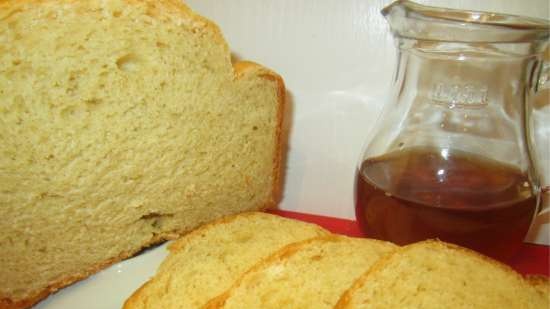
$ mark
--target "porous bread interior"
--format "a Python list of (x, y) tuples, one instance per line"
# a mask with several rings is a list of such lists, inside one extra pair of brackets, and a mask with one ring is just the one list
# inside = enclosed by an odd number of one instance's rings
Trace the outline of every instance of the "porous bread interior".
[(255, 267), (241, 277), (235, 285), (217, 300), (213, 300), (206, 308), (240, 309), (244, 308), (281, 309), (309, 308), (320, 309), (331, 309), (337, 302), (340, 296), (362, 273), (370, 268), (377, 260), (395, 249), (394, 245), (376, 240), (331, 236), (295, 244), (282, 249), (278, 254)]
[(490, 309), (498, 308), (521, 309), (549, 308), (548, 300), (518, 274), (494, 261), (464, 249), (433, 241), (428, 241), (403, 247), (381, 261), (355, 283), (352, 288), (344, 294), (336, 309), (397, 308), (440, 308), (465, 309), (469, 308)]
[(265, 207), (274, 203), (278, 111), (280, 107), (279, 86), (266, 70), (251, 65), (235, 78), (228, 49), (215, 26), (194, 14), (177, 1), (4, 1), (0, 2), (0, 218), (0, 300), (11, 302), (35, 296), (43, 289), (54, 289), (59, 282), (84, 276), (104, 263), (137, 251), (142, 247), (226, 214)]
[(329, 233), (318, 226), (263, 213), (254, 213), (245, 215), (239, 215), (230, 220), (215, 224), (199, 229), (175, 242), (170, 248), (170, 253), (162, 264), (154, 277), (132, 295), (125, 304), (124, 309), (186, 308), (187, 309), (200, 308), (209, 300), (225, 291), (244, 272), (263, 258), (290, 243), (328, 234)]

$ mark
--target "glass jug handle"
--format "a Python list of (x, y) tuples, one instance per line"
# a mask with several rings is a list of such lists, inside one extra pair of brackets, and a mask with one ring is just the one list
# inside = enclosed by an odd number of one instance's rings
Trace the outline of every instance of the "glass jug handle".
[[(550, 61), (546, 59), (543, 63), (537, 84), (535, 92), (537, 93), (543, 90), (547, 90), (550, 89)], [(542, 184), (541, 189), (541, 193), (544, 194), (549, 194), (550, 196), (550, 184)]]
[(550, 89), (550, 61), (544, 61), (542, 66), (541, 71), (538, 82), (537, 83), (536, 92), (547, 89)]

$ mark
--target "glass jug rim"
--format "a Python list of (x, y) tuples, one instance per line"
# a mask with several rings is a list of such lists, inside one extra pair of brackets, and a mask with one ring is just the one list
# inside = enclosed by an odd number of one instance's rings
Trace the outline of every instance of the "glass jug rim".
[[(547, 40), (550, 35), (550, 21), (544, 19), (508, 14), (495, 13), (486, 11), (464, 10), (446, 8), (423, 5), (407, 0), (397, 0), (382, 9), (381, 13), (389, 23), (392, 31), (396, 36), (417, 39), (440, 41), (475, 42), (520, 42), (542, 40)], [(432, 29), (427, 31), (428, 26)]]

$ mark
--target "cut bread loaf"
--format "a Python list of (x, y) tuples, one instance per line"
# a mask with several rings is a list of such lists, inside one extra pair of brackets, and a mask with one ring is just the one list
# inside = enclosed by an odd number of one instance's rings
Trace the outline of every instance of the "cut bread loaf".
[(332, 309), (343, 292), (365, 271), (381, 257), (394, 250), (396, 246), (392, 244), (376, 240), (363, 239), (340, 236), (328, 236), (289, 245), (245, 273), (230, 289), (220, 296), (210, 301), (204, 308), (209, 309), (221, 308), (228, 309), (258, 308), (265, 309)]
[(0, 218), (0, 308), (25, 308), (61, 287), (87, 276), (154, 243), (172, 238), (201, 224), (229, 214), (266, 208), (276, 203), (279, 187), (281, 128), (284, 94), (283, 82), (278, 75), (256, 64), (243, 62), (232, 65), (228, 48), (217, 26), (194, 13), (178, 0), (99, 0), (81, 1), (59, 0), (0, 0)]
[(158, 270), (156, 275), (133, 294), (125, 303), (124, 309), (151, 309), (160, 308), (167, 309), (184, 308), (188, 309), (201, 308), (207, 301), (227, 290), (241, 274), (265, 257), (290, 243), (329, 234), (328, 232), (315, 225), (262, 213), (249, 213), (239, 215), (202, 227), (183, 237), (169, 246), (170, 253)]
[(465, 309), (469, 308), (486, 309), (502, 308), (515, 309), (536, 309), (549, 308), (548, 299), (526, 280), (511, 269), (495, 261), (467, 249), (436, 241), (426, 241), (400, 248), (386, 258), (382, 259), (357, 281), (342, 297), (336, 307), (338, 309), (361, 309), (420, 308), (425, 309), (436, 308)]

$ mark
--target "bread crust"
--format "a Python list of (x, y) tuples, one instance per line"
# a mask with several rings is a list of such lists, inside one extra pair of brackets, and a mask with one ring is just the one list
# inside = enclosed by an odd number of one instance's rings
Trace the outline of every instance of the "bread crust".
[[(76, 274), (60, 278), (51, 282), (46, 288), (23, 299), (12, 299), (0, 294), (0, 309), (22, 309), (30, 307), (60, 289), (78, 281), (86, 278), (120, 261), (132, 256), (146, 248), (164, 241), (174, 239), (190, 231), (183, 229), (156, 235), (135, 250), (124, 252), (117, 256), (106, 260)], [(281, 180), (280, 161), (282, 156), (281, 137), (285, 99), (285, 87), (283, 79), (276, 73), (258, 64), (246, 60), (233, 64), (234, 79), (238, 79), (249, 74), (253, 74), (260, 78), (276, 83), (278, 100), (277, 121), (275, 137), (276, 143), (274, 158), (273, 179), (274, 183), (270, 200), (264, 204), (256, 206), (259, 211), (274, 207), (278, 202), (281, 193)], [(217, 43), (225, 49), (226, 57), (230, 61), (230, 51), (219, 27), (213, 22), (197, 14), (181, 1), (177, 0), (164, 0), (160, 1), (150, 0), (123, 0), (129, 4), (146, 3), (157, 9), (159, 5), (162, 6), (163, 12), (154, 11), (160, 14), (166, 11), (173, 14), (198, 30), (207, 29)], [(75, 0), (0, 0), (0, 20), (6, 18), (1, 11), (13, 8), (21, 8), (26, 4), (38, 5), (44, 3), (54, 3), (73, 2)]]
[[(509, 266), (495, 260), (472, 250), (452, 244), (443, 242), (436, 239), (428, 240), (402, 247), (382, 258), (374, 265), (356, 280), (354, 284), (346, 291), (342, 295), (334, 308), (335, 309), (345, 309), (355, 291), (361, 288), (368, 279), (370, 274), (377, 272), (385, 267), (386, 264), (396, 255), (409, 250), (415, 246), (426, 244), (433, 245), (461, 252), (465, 254), (492, 264), (522, 281), (533, 286), (536, 284), (529, 282), (525, 277), (518, 273)], [(533, 282), (541, 282), (542, 279), (536, 277)]]
[(241, 275), (240, 278), (235, 281), (232, 286), (223, 293), (215, 297), (202, 307), (201, 309), (218, 309), (223, 307), (226, 301), (231, 295), (232, 290), (241, 285), (244, 278), (248, 273), (252, 273), (260, 269), (265, 265), (285, 258), (286, 257), (290, 256), (298, 251), (304, 246), (310, 243), (318, 241), (338, 241), (344, 238), (343, 237), (332, 234), (331, 235), (323, 236), (305, 240), (290, 244), (275, 252), (262, 260)]
[(286, 88), (283, 80), (281, 76), (257, 63), (249, 61), (238, 61), (233, 66), (235, 78), (241, 78), (246, 74), (252, 73), (262, 78), (270, 81), (276, 84), (278, 102), (277, 111), (277, 119), (275, 137), (275, 147), (273, 157), (273, 181), (271, 201), (261, 209), (264, 210), (276, 206), (281, 198), (282, 192), (282, 172), (281, 165), (283, 153), (283, 149), (282, 145), (283, 139), (282, 131), (283, 125), (283, 117), (286, 104)]
[[(122, 260), (132, 256), (146, 248), (163, 241), (176, 239), (185, 234), (188, 236), (172, 243), (168, 246), (168, 250), (175, 253), (185, 247), (191, 237), (196, 234), (200, 234), (220, 224), (231, 222), (245, 216), (252, 216), (258, 213), (251, 211), (220, 218), (198, 227), (190, 231), (176, 231), (163, 235), (158, 235), (148, 243), (142, 247), (134, 251), (124, 253), (116, 257), (96, 265), (88, 270), (76, 275), (60, 279), (49, 286), (45, 289), (34, 295), (25, 299), (17, 301), (13, 301), (7, 298), (0, 299), (0, 309), (11, 309), (28, 308), (58, 290), (75, 282), (86, 278)], [(147, 281), (127, 299), (122, 308), (132, 308), (132, 303), (136, 301), (139, 295), (139, 291), (145, 288), (151, 281)], [(166, 238), (161, 237), (166, 235)]]
[[(200, 309), (216, 309), (223, 308), (227, 300), (231, 295), (233, 290), (240, 285), (247, 274), (252, 273), (261, 269), (267, 265), (276, 262), (276, 261), (285, 259), (301, 250), (305, 246), (311, 243), (320, 241), (329, 242), (337, 242), (346, 241), (346, 239), (351, 239), (346, 236), (331, 234), (330, 235), (317, 237), (290, 244), (277, 251), (256, 264), (240, 276), (233, 285), (220, 295), (212, 299)], [(368, 239), (371, 241), (390, 246), (394, 246), (392, 243), (374, 239)], [(399, 247), (395, 245), (395, 248)]]
[(550, 301), (550, 278), (540, 275), (528, 275), (527, 277), (526, 275), (526, 280), (533, 286), (537, 289), (537, 291)]
[[(216, 227), (221, 224), (226, 224), (241, 218), (248, 216), (254, 216), (259, 213), (251, 211), (239, 214), (223, 217), (200, 226), (186, 234), (186, 237), (178, 239), (179, 240), (175, 241), (168, 246), (168, 250), (172, 253), (175, 253), (185, 248), (195, 235), (199, 236), (207, 231)], [(150, 279), (134, 292), (132, 294), (125, 302), (122, 308), (127, 309), (136, 307), (137, 300), (141, 297), (142, 290), (145, 290), (148, 285), (152, 283), (154, 279)], [(323, 229), (320, 226), (319, 229)]]
[(147, 243), (135, 250), (123, 253), (116, 257), (107, 260), (101, 263), (99, 263), (80, 273), (61, 278), (53, 282), (41, 291), (24, 299), (18, 300), (13, 300), (9, 298), (4, 298), (0, 299), (0, 309), (22, 309), (30, 307), (58, 290), (71, 284), (86, 278), (120, 261), (132, 256), (146, 248), (165, 240), (175, 239), (181, 233), (169, 233), (165, 235), (158, 235), (154, 237)]

